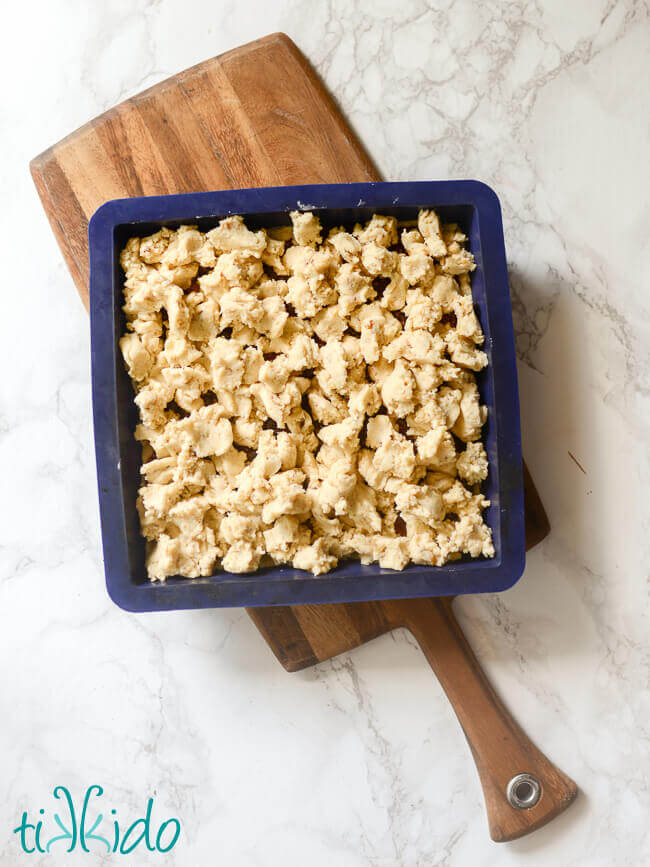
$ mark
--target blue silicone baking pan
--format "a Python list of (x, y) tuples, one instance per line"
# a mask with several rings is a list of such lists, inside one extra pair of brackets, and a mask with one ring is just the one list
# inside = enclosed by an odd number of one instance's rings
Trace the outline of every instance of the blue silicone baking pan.
[[(513, 585), (523, 573), (525, 558), (522, 469), (518, 392), (512, 319), (500, 204), (494, 191), (483, 183), (467, 180), (435, 182), (386, 182), (265, 188), (114, 200), (103, 204), (92, 217), (89, 227), (92, 379), (94, 426), (105, 574), (109, 595), (121, 608), (137, 611), (215, 607), (328, 603), (501, 591)], [(250, 574), (219, 573), (202, 579), (171, 578), (164, 583), (150, 583), (146, 575), (144, 542), (139, 531), (136, 500), (140, 479), (140, 447), (133, 437), (137, 416), (132, 387), (119, 354), (118, 341), (124, 330), (119, 252), (128, 238), (189, 222), (207, 231), (226, 215), (242, 214), (251, 228), (286, 224), (288, 211), (298, 209), (316, 210), (324, 226), (355, 224), (377, 212), (411, 220), (421, 207), (434, 207), (444, 221), (458, 222), (466, 233), (477, 264), (472, 280), (473, 294), (485, 335), (489, 366), (478, 375), (482, 401), (489, 409), (484, 433), (490, 469), (485, 492), (491, 503), (485, 517), (492, 530), (496, 554), (491, 560), (462, 560), (440, 567), (408, 566), (402, 573), (352, 561), (341, 563), (335, 571), (318, 577), (287, 567), (266, 568)]]

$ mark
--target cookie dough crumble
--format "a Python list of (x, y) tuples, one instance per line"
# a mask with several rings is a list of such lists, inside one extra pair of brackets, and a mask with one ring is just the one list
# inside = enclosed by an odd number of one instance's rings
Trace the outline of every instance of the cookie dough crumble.
[(487, 365), (483, 335), (472, 301), (469, 273), (476, 267), (465, 236), (455, 224), (442, 225), (433, 210), (422, 209), (415, 224), (400, 227), (394, 217), (375, 215), (364, 225), (324, 230), (314, 212), (292, 212), (290, 225), (252, 232), (240, 216), (229, 216), (205, 234), (190, 224), (129, 240), (121, 254), (127, 329), (119, 344), (135, 389), (140, 421), (134, 434), (142, 446), (142, 480), (137, 505), (146, 547), (149, 578), (209, 576), (220, 570), (247, 573), (267, 564), (289, 564), (318, 575), (333, 569), (342, 557), (401, 571), (409, 562), (436, 566), (465, 555), (492, 557), (495, 549), (482, 513), (489, 504), (479, 489), (489, 470), (481, 435), (487, 412), (481, 404), (474, 374)]

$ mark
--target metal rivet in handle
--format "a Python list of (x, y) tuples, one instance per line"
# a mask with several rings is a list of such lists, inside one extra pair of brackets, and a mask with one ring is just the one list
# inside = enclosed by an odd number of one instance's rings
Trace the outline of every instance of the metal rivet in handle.
[(512, 778), (508, 783), (506, 793), (508, 800), (512, 807), (519, 810), (526, 810), (535, 806), (538, 802), (541, 796), (541, 785), (538, 779), (531, 774), (521, 773)]

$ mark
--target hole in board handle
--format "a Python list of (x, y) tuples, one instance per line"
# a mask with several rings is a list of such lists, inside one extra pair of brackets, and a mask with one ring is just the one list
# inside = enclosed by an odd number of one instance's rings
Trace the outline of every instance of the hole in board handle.
[(508, 784), (506, 793), (508, 800), (512, 807), (519, 810), (525, 810), (530, 809), (537, 804), (541, 796), (541, 785), (538, 779), (531, 774), (521, 773), (512, 778)]

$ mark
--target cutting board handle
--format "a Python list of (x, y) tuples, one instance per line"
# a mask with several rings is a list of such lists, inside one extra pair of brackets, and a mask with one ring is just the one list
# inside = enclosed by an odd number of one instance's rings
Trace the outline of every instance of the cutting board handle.
[(483, 789), (491, 838), (497, 842), (510, 841), (536, 830), (557, 816), (571, 804), (577, 795), (577, 785), (547, 759), (530, 740), (510, 715), (488, 681), (453, 614), (451, 599), (420, 599), (394, 600), (383, 604), (394, 626), (404, 626), (410, 630), (419, 643), (448, 697), (460, 722), (473, 753)]

